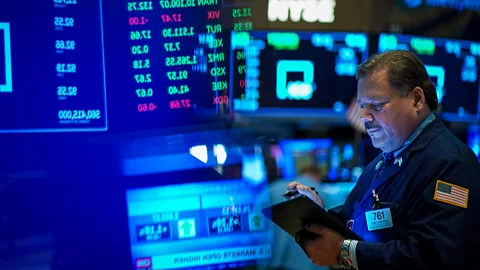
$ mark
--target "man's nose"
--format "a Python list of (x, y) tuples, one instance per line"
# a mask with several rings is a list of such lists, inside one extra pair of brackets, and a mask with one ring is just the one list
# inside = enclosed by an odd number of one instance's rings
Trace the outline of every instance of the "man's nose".
[(364, 123), (368, 122), (372, 122), (373, 120), (373, 115), (365, 108), (363, 108), (361, 112), (361, 113), (360, 117), (362, 122)]

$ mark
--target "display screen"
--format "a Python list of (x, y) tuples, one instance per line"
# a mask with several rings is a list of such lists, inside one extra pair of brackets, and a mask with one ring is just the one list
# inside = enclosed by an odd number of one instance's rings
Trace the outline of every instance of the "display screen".
[(331, 139), (310, 139), (305, 140), (284, 140), (279, 143), (282, 150), (283, 157), (282, 172), (284, 178), (291, 178), (299, 176), (307, 169), (314, 167), (318, 169), (318, 175), (323, 182), (347, 182), (351, 181), (356, 182), (358, 178), (363, 171), (354, 160), (355, 152), (352, 144), (343, 142), (335, 142)]
[(315, 114), (320, 117), (319, 112), (343, 113), (355, 95), (357, 82), (355, 77), (357, 65), (368, 58), (368, 36), (362, 33), (282, 32), (253, 31), (248, 33), (232, 33), (231, 60), (232, 67), (231, 78), (231, 87), (234, 96), (233, 105), (234, 110), (248, 112), (268, 112), (275, 114), (279, 109), (283, 111), (287, 108), (301, 110), (316, 109)]
[(131, 131), (202, 124), (220, 121), (216, 116), (229, 113), (229, 42), (231, 30), (246, 31), (254, 29), (250, 19), (254, 13), (250, 1), (243, 5), (217, 0), (164, 0), (160, 1), (106, 0), (56, 0), (38, 1), (29, 0), (25, 1), (1, 1), (0, 9), (0, 132), (124, 131)]
[(202, 117), (207, 114), (214, 114), (218, 111), (226, 112), (228, 108), (228, 38), (220, 17), (224, 11), (222, 1), (214, 0), (200, 0), (126, 1), (104, 0), (106, 19), (106, 29), (110, 29), (106, 38), (106, 47), (110, 48), (107, 58), (109, 64), (107, 77), (110, 88), (117, 89), (109, 104), (116, 120), (116, 125), (121, 126), (125, 119), (133, 129), (152, 128), (163, 126), (178, 126), (203, 123)]
[(253, 185), (245, 180), (231, 180), (181, 184), (131, 190), (127, 191), (127, 199), (131, 247), (134, 269), (213, 269), (238, 268), (255, 264), (259, 261), (271, 257), (271, 226), (260, 212), (258, 205), (268, 205), (269, 197), (259, 196), (266, 185)]
[(437, 95), (440, 105), (440, 109), (445, 120), (454, 121), (479, 121), (479, 102), (480, 80), (479, 76), (480, 54), (480, 42), (474, 42), (436, 38), (417, 36), (381, 34), (379, 38), (379, 43), (378, 52), (381, 53), (386, 51), (398, 49), (409, 50), (417, 54), (425, 65), (428, 72), (437, 89)]
[(1, 1), (0, 6), (0, 132), (38, 132), (83, 130), (84, 131), (105, 131), (107, 127), (106, 94), (103, 47), (102, 22), (102, 9), (100, 0), (83, 1), (79, 0), (54, 0), (50, 1)]

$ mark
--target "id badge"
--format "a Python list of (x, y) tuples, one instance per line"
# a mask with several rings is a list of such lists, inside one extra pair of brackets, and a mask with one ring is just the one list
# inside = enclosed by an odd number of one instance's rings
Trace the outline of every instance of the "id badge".
[(393, 222), (391, 214), (390, 208), (386, 208), (382, 209), (369, 211), (365, 213), (366, 217), (367, 225), (369, 231), (382, 230), (380, 229), (392, 228), (393, 226)]

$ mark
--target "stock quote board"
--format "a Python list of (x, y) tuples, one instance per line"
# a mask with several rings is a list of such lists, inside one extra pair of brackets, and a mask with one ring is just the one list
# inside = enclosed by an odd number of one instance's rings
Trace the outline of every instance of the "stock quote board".
[(254, 2), (236, 3), (218, 0), (164, 0), (160, 1), (66, 0), (32, 1), (1, 1), (0, 6), (0, 133), (125, 131), (182, 126), (212, 121), (211, 116), (228, 113), (230, 106), (228, 78), (229, 71), (230, 31), (247, 31), (253, 29)]

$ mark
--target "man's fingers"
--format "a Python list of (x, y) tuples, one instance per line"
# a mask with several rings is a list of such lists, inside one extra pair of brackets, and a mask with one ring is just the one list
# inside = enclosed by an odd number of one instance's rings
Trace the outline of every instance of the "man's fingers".
[(288, 184), (287, 188), (288, 190), (292, 190), (296, 189), (298, 185), (302, 185), (300, 183), (296, 182), (292, 182)]
[(287, 187), (288, 190), (296, 190), (301, 194), (306, 194), (310, 192), (311, 192), (310, 188), (297, 182), (291, 182)]
[[(324, 207), (322, 199), (309, 187), (301, 184), (297, 182), (292, 182), (288, 184), (287, 189), (288, 190), (296, 190), (299, 194), (304, 195), (305, 195), (312, 200), (316, 202), (319, 206)], [(297, 196), (295, 196), (290, 197), (293, 198)]]
[(306, 195), (312, 192), (312, 191), (309, 187), (299, 184), (297, 186), (297, 191), (301, 194)]

